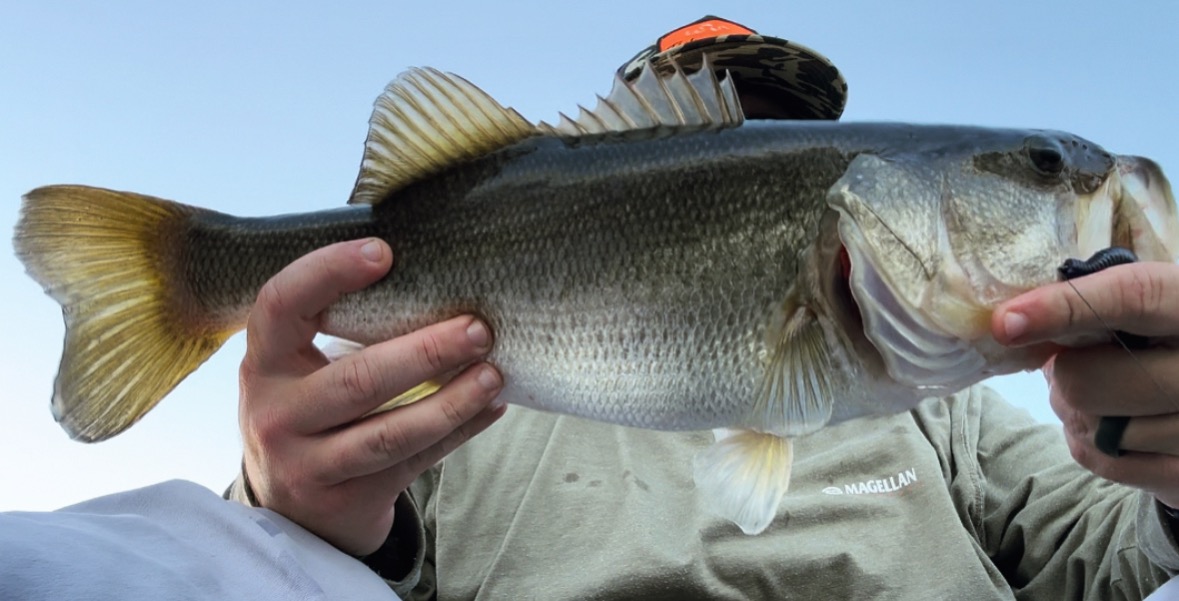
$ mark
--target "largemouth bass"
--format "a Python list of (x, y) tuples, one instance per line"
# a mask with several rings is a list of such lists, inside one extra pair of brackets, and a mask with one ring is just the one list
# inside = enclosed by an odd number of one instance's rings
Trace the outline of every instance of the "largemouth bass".
[[(376, 343), (461, 313), (478, 314), (493, 329), (496, 344), (488, 359), (504, 373), (503, 397), (510, 403), (636, 427), (664, 430), (718, 429), (717, 442), (696, 457), (695, 479), (713, 508), (751, 534), (766, 528), (788, 486), (793, 438), (847, 419), (907, 411), (924, 398), (953, 392), (990, 376), (1040, 367), (1052, 347), (1003, 348), (990, 337), (991, 310), (1003, 300), (1055, 280), (1060, 262), (1118, 244), (1145, 260), (1175, 260), (1179, 222), (1168, 182), (1154, 162), (1111, 154), (1094, 143), (1060, 132), (896, 124), (742, 123), (734, 91), (706, 68), (694, 75), (616, 84), (616, 94), (557, 126), (531, 124), (460, 78), (430, 70), (413, 70), (393, 81), (375, 105), (362, 167), (348, 208), (267, 218), (241, 218), (142, 195), (77, 186), (51, 186), (25, 196), (14, 245), (29, 272), (63, 307), (67, 335), (51, 407), (68, 434), (85, 442), (105, 439), (132, 425), (244, 324), (262, 284), (300, 255), (337, 241), (376, 236), (392, 245), (396, 267), (377, 284), (341, 299), (322, 320), (326, 333), (363, 344)], [(389, 404), (412, 403), (440, 385), (431, 381)]]

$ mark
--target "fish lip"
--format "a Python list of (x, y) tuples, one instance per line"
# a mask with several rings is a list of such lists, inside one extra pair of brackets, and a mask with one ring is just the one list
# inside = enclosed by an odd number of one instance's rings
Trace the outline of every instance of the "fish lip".
[[(1179, 208), (1176, 204), (1172, 188), (1161, 167), (1153, 160), (1143, 157), (1127, 155), (1120, 155), (1115, 158), (1114, 170), (1122, 199), (1132, 201), (1143, 214), (1155, 240), (1165, 249), (1165, 257), (1151, 257), (1155, 260), (1168, 259), (1173, 262), (1179, 259)], [(1136, 253), (1143, 249), (1134, 248)]]
[(1078, 196), (1073, 215), (1075, 234), (1072, 241), (1076, 259), (1088, 257), (1101, 250), (1114, 246), (1131, 249), (1144, 261), (1175, 261), (1179, 256), (1179, 217), (1169, 182), (1157, 164), (1143, 157), (1120, 155), (1115, 158), (1115, 163), (1109, 175), (1100, 187), (1088, 194)]
[(863, 326), (863, 334), (879, 355), (890, 378), (895, 382), (929, 396), (951, 393), (977, 381), (986, 364), (985, 359), (971, 347), (969, 342), (945, 332), (918, 308), (907, 305), (884, 269), (880, 269), (858, 224), (846, 214), (841, 214), (839, 221), (839, 236), (852, 264), (847, 285)]

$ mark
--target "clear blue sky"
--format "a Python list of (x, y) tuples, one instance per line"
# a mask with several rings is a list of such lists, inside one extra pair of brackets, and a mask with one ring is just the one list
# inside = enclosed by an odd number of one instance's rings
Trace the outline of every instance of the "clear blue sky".
[[(614, 68), (661, 33), (711, 12), (771, 34), (797, 40), (830, 55), (851, 84), (846, 119), (957, 123), (1066, 129), (1094, 140), (1114, 151), (1148, 156), (1179, 174), (1179, 48), (1179, 3), (1139, 3), (1132, 9), (1091, 1), (891, 2), (389, 2), (41, 2), (8, 3), (0, 12), (4, 57), (0, 62), (0, 231), (11, 232), (21, 194), (42, 184), (81, 183), (142, 192), (234, 213), (259, 215), (333, 207), (344, 203), (355, 178), (371, 103), (386, 82), (407, 66), (428, 65), (462, 74), (530, 119), (549, 119), (607, 91)], [(26, 275), (9, 249), (0, 254), (5, 346), (0, 357), (3, 409), (0, 413), (0, 509), (50, 509), (99, 494), (171, 478), (187, 478), (219, 490), (237, 473), (240, 445), (236, 427), (237, 367), (245, 345), (237, 337), (136, 427), (110, 442), (90, 447), (70, 441), (54, 422), (47, 407), (63, 335), (59, 309)], [(1045, 420), (1053, 420), (1039, 374), (1027, 374), (996, 382), (1008, 398)]]

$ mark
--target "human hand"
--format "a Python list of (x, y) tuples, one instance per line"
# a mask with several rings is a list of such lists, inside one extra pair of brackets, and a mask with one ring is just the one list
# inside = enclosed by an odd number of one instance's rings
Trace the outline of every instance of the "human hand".
[[(1018, 346), (1039, 342), (1069, 340), (1081, 335), (1122, 331), (1147, 337), (1151, 347), (1130, 352), (1117, 343), (1061, 350), (1043, 369), (1050, 388), (1050, 404), (1062, 421), (1070, 450), (1077, 463), (1104, 478), (1145, 490), (1170, 507), (1179, 507), (1179, 264), (1148, 262), (1117, 266), (1085, 277), (1041, 287), (1000, 305), (992, 316), (992, 333), (1000, 343)], [(1121, 456), (1114, 457), (1099, 451), (1094, 441), (1101, 417), (1129, 416), (1120, 444)]]
[[(504, 404), (493, 401), (503, 384), (497, 370), (479, 360), (490, 350), (492, 342), (487, 327), (473, 317), (458, 317), (370, 347), (330, 363), (313, 343), (324, 310), (346, 293), (363, 288), (387, 273), (392, 263), (391, 250), (381, 241), (361, 240), (324, 247), (297, 260), (265, 284), (252, 311), (247, 329), (247, 353), (241, 365), (239, 421), (244, 443), (244, 469), (259, 504), (283, 514), (348, 553), (360, 556), (375, 551), (385, 541), (394, 520), (394, 501), (416, 477), (504, 414)], [(363, 417), (372, 410), (423, 381), (441, 376), (468, 364), (472, 364), (430, 398), (392, 411)]]

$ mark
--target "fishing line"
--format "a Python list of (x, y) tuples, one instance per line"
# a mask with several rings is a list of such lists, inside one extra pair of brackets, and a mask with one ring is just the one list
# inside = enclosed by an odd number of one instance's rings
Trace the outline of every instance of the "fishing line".
[[(1099, 251), (1087, 261), (1069, 259), (1058, 269), (1063, 279), (1082, 301), (1097, 320), (1113, 337), (1125, 351), (1139, 370), (1151, 383), (1160, 395), (1172, 408), (1179, 409), (1158, 381), (1149, 372), (1131, 348), (1142, 349), (1148, 347), (1148, 339), (1144, 336), (1115, 330), (1108, 324), (1071, 281), (1072, 278), (1090, 274), (1117, 265), (1131, 263), (1137, 261), (1136, 254), (1126, 249), (1114, 247)], [(1102, 452), (1113, 457), (1119, 457), (1123, 454), (1120, 445), (1125, 429), (1130, 419), (1130, 416), (1102, 416), (1094, 437), (1094, 444)]]
[[(1126, 352), (1142, 373), (1148, 377), (1162, 396), (1168, 399), (1171, 404), (1174, 408), (1179, 409), (1179, 405), (1170, 400), (1166, 392), (1158, 381), (1154, 379), (1144, 365), (1134, 353), (1130, 344), (1127, 343), (1125, 339), (1130, 337), (1141, 338), (1143, 337), (1114, 330), (1099, 314), (1092, 305), (1088, 302), (1071, 281), (1067, 280), (1064, 282), (1068, 284), (1105, 329), (1112, 334), (1114, 338), (1118, 343)], [(1138, 344), (1134, 344), (1134, 348), (1144, 348)]]

